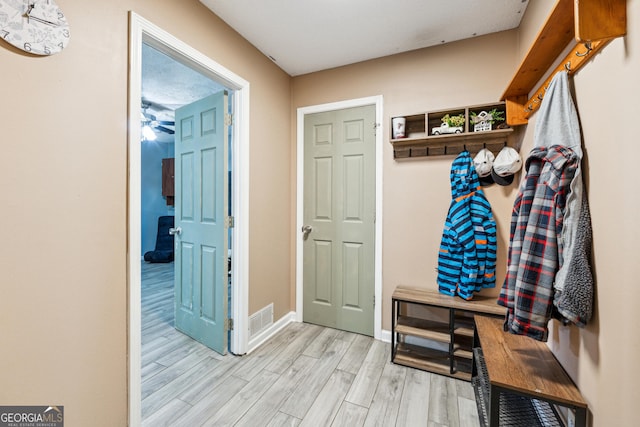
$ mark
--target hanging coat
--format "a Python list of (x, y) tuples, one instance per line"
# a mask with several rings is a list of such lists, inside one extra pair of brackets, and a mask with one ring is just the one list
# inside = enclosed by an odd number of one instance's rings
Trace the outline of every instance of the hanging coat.
[(546, 341), (548, 333), (547, 324), (551, 317), (555, 276), (561, 263), (562, 249), (559, 240), (562, 230), (565, 205), (570, 183), (577, 169), (578, 159), (571, 149), (560, 146), (553, 146), (548, 149), (541, 147), (534, 148), (525, 163), (526, 175), (514, 204), (512, 215), (506, 277), (497, 303), (508, 308), (505, 323), (505, 330), (515, 334), (525, 335), (541, 341)]
[(472, 299), (474, 293), (484, 288), (495, 287), (496, 239), (496, 225), (492, 214), (491, 207), (480, 186), (478, 177), (471, 157), (468, 151), (463, 151), (453, 162), (450, 175), (451, 183), (452, 199), (445, 222), (438, 258), (438, 271), (437, 280), (440, 292), (452, 296), (456, 295), (466, 300)]
[(567, 72), (559, 72), (552, 79), (541, 106), (534, 134), (534, 148), (526, 162), (527, 173), (522, 183), (513, 208), (506, 277), (497, 303), (508, 308), (504, 328), (509, 332), (528, 336), (545, 342), (548, 334), (547, 324), (551, 317), (559, 312), (565, 319), (582, 327), (591, 316), (593, 293), (593, 280), (589, 264), (591, 229), (588, 207), (583, 189), (581, 170), (582, 149), (579, 122), (569, 88)]
[(592, 315), (594, 283), (590, 262), (592, 237), (590, 214), (581, 171), (582, 151), (582, 141), (578, 116), (571, 94), (567, 72), (564, 71), (556, 74), (549, 86), (545, 98), (550, 102), (544, 102), (538, 114), (538, 121), (546, 125), (536, 127), (534, 134), (535, 146), (560, 145), (571, 149), (576, 155), (578, 159), (577, 169), (571, 183), (566, 202), (562, 231), (559, 242), (562, 249), (559, 269), (555, 277), (554, 288), (554, 305), (563, 321), (569, 321), (581, 327), (585, 326)]
[[(572, 236), (571, 255), (564, 257), (564, 263), (556, 277), (556, 285), (560, 275), (564, 270), (562, 290), (558, 290), (557, 285), (553, 303), (564, 321), (572, 322), (580, 327), (585, 327), (592, 315), (594, 287), (592, 271), (590, 263), (591, 255), (592, 232), (590, 214), (586, 194), (582, 192), (582, 205), (580, 209), (580, 216), (577, 221), (577, 226)], [(565, 219), (565, 229), (567, 228)], [(565, 254), (567, 249), (565, 246)]]

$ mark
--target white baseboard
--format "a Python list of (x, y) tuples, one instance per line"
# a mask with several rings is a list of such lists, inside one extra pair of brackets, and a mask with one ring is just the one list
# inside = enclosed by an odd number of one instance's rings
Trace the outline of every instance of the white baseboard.
[(285, 327), (290, 323), (296, 321), (296, 313), (292, 311), (287, 314), (274, 323), (269, 327), (259, 333), (254, 337), (249, 340), (247, 354), (251, 353), (254, 350)]
[[(253, 338), (249, 340), (247, 354), (249, 354), (284, 328), (289, 324), (293, 322), (298, 322), (297, 316), (296, 312), (293, 311), (288, 313), (263, 331), (262, 331)], [(380, 341), (387, 343), (391, 343), (391, 331), (387, 330), (382, 330), (380, 336)]]

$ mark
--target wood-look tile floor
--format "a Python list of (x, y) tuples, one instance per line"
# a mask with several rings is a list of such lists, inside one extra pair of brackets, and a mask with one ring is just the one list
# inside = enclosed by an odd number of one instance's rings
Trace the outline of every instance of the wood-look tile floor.
[(473, 389), (469, 383), (390, 363), (390, 344), (364, 336), (305, 323), (292, 323), (250, 354), (244, 356), (220, 355), (175, 330), (173, 326), (173, 264), (142, 264), (142, 417), (144, 426), (251, 426), (334, 426), (382, 426), (474, 427), (479, 425)]

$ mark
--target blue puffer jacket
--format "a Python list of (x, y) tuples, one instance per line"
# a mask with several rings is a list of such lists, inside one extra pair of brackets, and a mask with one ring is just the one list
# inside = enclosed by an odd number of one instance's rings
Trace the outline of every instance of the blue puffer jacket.
[(478, 177), (471, 157), (468, 151), (463, 151), (453, 162), (450, 175), (452, 195), (452, 200), (445, 223), (438, 259), (438, 273), (437, 280), (440, 292), (452, 296), (457, 295), (466, 300), (472, 299), (474, 293), (484, 288), (495, 287), (496, 245), (496, 225), (492, 214), (491, 207), (480, 186)]

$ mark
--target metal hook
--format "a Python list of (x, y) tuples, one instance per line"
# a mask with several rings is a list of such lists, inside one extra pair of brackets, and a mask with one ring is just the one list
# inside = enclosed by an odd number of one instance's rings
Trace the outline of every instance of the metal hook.
[(565, 69), (569, 72), (571, 72), (571, 62), (569, 62), (571, 61), (567, 62), (564, 66)]
[(537, 96), (537, 97), (541, 102), (543, 99), (543, 94), (541, 93), (540, 92)]
[(591, 42), (585, 42), (584, 45), (587, 50), (583, 53), (581, 53), (577, 51), (575, 53), (576, 56), (581, 57), (587, 56), (592, 50)]

